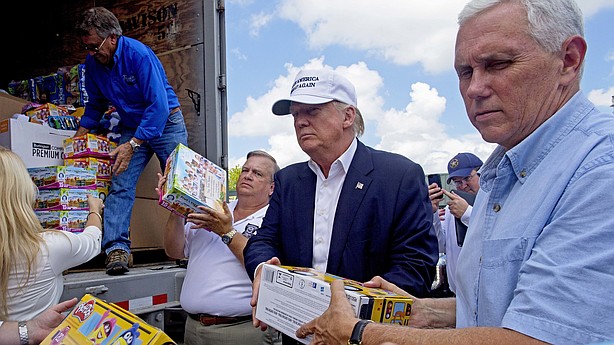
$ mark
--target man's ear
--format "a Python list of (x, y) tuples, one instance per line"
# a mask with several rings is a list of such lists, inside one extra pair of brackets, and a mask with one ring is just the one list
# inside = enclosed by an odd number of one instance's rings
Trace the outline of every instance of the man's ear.
[(561, 74), (562, 79), (561, 82), (566, 85), (576, 79), (580, 73), (587, 49), (587, 42), (580, 36), (575, 35), (569, 38), (563, 43), (561, 52), (563, 61), (563, 67)]
[(356, 109), (352, 106), (346, 106), (344, 110), (344, 129), (352, 127), (356, 117)]

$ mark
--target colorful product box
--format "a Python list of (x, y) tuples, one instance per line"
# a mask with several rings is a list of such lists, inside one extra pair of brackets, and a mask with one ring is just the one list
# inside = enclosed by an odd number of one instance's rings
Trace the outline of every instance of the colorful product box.
[(54, 73), (49, 75), (41, 76), (34, 78), (37, 95), (35, 102), (40, 103), (45, 103), (49, 102), (55, 104), (66, 104), (66, 90), (64, 76), (63, 74)]
[(50, 116), (58, 117), (63, 116), (68, 116), (69, 114), (67, 109), (61, 106), (59, 106), (50, 103), (46, 103), (31, 110), (26, 111), (26, 115), (30, 118), (30, 122), (42, 124), (48, 124)]
[(44, 189), (71, 188), (90, 189), (96, 189), (96, 171), (91, 168), (83, 168), (59, 165), (61, 166), (55, 166), (28, 168), (28, 171), (33, 181), (39, 190)]
[(105, 201), (110, 189), (111, 183), (110, 181), (106, 180), (97, 180), (96, 185), (96, 196), (104, 201)]
[(37, 197), (35, 209), (38, 210), (88, 210), (87, 195), (97, 196), (96, 190), (82, 189), (59, 188), (59, 189), (40, 189)]
[(69, 314), (60, 325), (53, 330), (41, 343), (41, 345), (58, 345), (63, 344), (68, 345), (87, 344), (110, 345), (156, 345), (177, 344), (161, 330), (148, 324), (137, 316), (112, 303), (108, 303), (89, 294), (85, 294), (78, 304)]
[(190, 149), (186, 145), (179, 144), (167, 159), (165, 173), (167, 180), (163, 188), (162, 194), (159, 199), (159, 204), (177, 214), (185, 217), (190, 213), (199, 212), (197, 206), (206, 206), (223, 212), (222, 205), (226, 198), (226, 172), (209, 160)]
[(53, 210), (49, 211), (34, 211), (43, 228), (48, 229), (56, 229), (75, 233), (82, 232), (85, 228), (89, 211), (90, 210)]
[(403, 325), (407, 326), (409, 322), (413, 300), (409, 297), (396, 294), (386, 290), (365, 287), (362, 283), (325, 273), (309, 268), (263, 264), (256, 314), (256, 318), (268, 325), (305, 344), (312, 340), (311, 336), (300, 340), (295, 334), (296, 330), (303, 324), (319, 316), (328, 308), (331, 296), (330, 283), (335, 280), (344, 280), (346, 295), (355, 312), (356, 317), (377, 322)]
[(88, 133), (81, 136), (69, 138), (64, 140), (64, 159), (84, 157), (94, 157), (109, 158), (109, 153), (117, 146), (105, 137)]
[(108, 180), (111, 178), (112, 166), (112, 159), (93, 157), (82, 157), (80, 158), (70, 158), (64, 160), (64, 165), (68, 166), (72, 166), (84, 168), (93, 168), (96, 172), (96, 176), (97, 180)]

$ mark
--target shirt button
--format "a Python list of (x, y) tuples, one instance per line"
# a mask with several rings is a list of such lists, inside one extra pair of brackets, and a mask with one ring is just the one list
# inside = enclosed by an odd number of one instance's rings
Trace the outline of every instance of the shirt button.
[(494, 212), (499, 212), (501, 209), (501, 205), (497, 203), (495, 204), (494, 204), (493, 208)]
[(522, 170), (520, 174), (521, 177), (523, 178), (527, 176), (527, 174), (526, 170)]

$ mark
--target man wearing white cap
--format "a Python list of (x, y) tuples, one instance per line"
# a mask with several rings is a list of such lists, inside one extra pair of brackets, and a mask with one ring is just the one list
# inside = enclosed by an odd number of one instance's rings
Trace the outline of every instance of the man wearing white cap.
[(364, 131), (364, 122), (357, 108), (355, 89), (349, 80), (330, 69), (300, 71), (296, 77), (289, 98), (280, 100), (273, 105), (273, 113), (277, 115), (292, 114), (297, 139), (301, 148), (311, 159), (307, 162), (290, 165), (276, 174), (275, 187), (268, 210), (258, 234), (250, 238), (244, 252), (246, 270), (254, 281), (253, 307), (256, 303), (259, 284), (260, 264), (274, 258), (272, 262), (295, 266), (310, 267), (347, 278), (363, 282), (379, 275), (418, 296), (429, 296), (438, 255), (437, 240), (432, 230), (432, 213), (423, 171), (419, 165), (400, 155), (376, 150), (366, 146), (357, 139)]

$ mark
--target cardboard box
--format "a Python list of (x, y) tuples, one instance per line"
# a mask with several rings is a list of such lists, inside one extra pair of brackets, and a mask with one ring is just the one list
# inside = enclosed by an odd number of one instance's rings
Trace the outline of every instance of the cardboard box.
[(0, 122), (0, 145), (10, 149), (18, 155), (24, 162), (27, 167), (37, 167), (59, 165), (63, 165), (63, 143), (64, 139), (70, 138), (76, 131), (58, 130), (46, 126), (15, 119), (7, 119)]
[(109, 153), (116, 147), (115, 143), (111, 142), (105, 137), (89, 133), (76, 137), (66, 138), (63, 143), (64, 151), (64, 156), (66, 159), (83, 157), (94, 157), (109, 158)]
[(60, 345), (87, 344), (114, 345), (118, 344), (135, 345), (152, 345), (177, 344), (161, 330), (148, 324), (135, 315), (112, 303), (108, 303), (89, 294), (85, 294), (78, 304), (69, 314), (60, 325), (53, 330), (41, 343), (41, 345)]
[(157, 173), (162, 173), (159, 162), (156, 156), (154, 154), (144, 169), (138, 180), (136, 187), (136, 197), (141, 198), (155, 199), (156, 201), (160, 198), (155, 189), (158, 183), (158, 178)]
[(93, 168), (96, 172), (96, 176), (97, 180), (110, 180), (111, 176), (112, 169), (113, 163), (111, 159), (95, 157), (81, 157), (79, 158), (72, 158), (64, 159), (64, 165), (68, 166), (72, 166), (84, 168)]
[(226, 200), (226, 172), (209, 160), (184, 145), (179, 144), (167, 159), (165, 170), (167, 181), (163, 188), (163, 192), (159, 201), (160, 205), (184, 217), (191, 213), (199, 212), (198, 206), (206, 206), (223, 212), (222, 202)]
[(36, 201), (35, 210), (89, 210), (87, 199), (87, 195), (98, 196), (95, 190), (60, 188), (58, 189), (40, 189)]
[(310, 343), (312, 336), (302, 340), (295, 336), (296, 330), (303, 324), (319, 316), (328, 308), (331, 296), (330, 287), (330, 282), (340, 279), (344, 281), (347, 297), (354, 310), (356, 317), (382, 323), (390, 323), (402, 325), (408, 325), (413, 301), (410, 297), (398, 295), (386, 290), (364, 287), (361, 283), (340, 277), (316, 271), (310, 268), (287, 266), (280, 266), (263, 264), (256, 314), (256, 318), (268, 325), (305, 344)]
[(90, 168), (83, 168), (70, 166), (58, 165), (56, 166), (38, 167), (28, 168), (28, 172), (38, 189), (76, 188), (81, 189), (96, 189), (96, 173), (94, 169)]
[(50, 211), (34, 211), (44, 229), (56, 229), (71, 232), (81, 232), (84, 230), (89, 212), (89, 210), (54, 210)]
[(152, 199), (136, 198), (132, 213), (130, 224), (130, 234), (131, 248), (164, 248), (164, 234), (165, 228), (170, 212), (158, 205), (158, 199)]
[(1, 92), (0, 93), (0, 120), (11, 118), (14, 114), (18, 114), (22, 113), (23, 106), (29, 103), (24, 99)]

